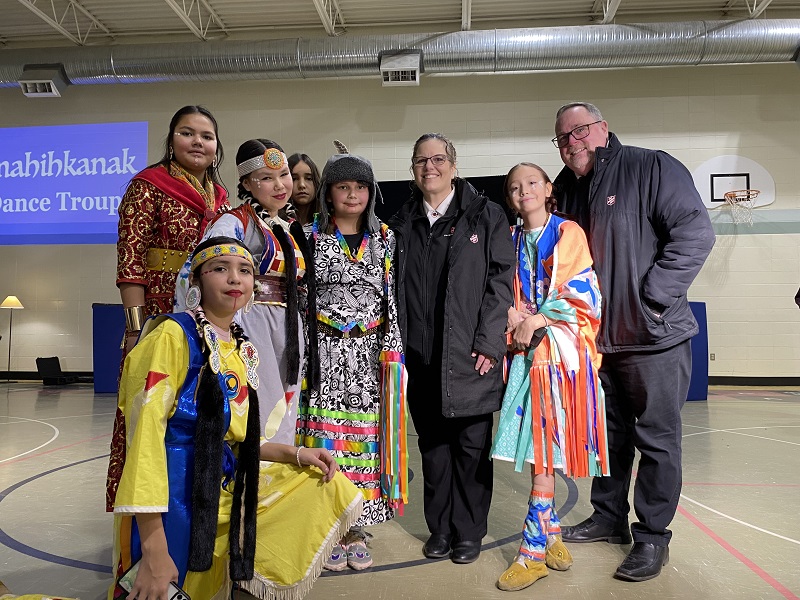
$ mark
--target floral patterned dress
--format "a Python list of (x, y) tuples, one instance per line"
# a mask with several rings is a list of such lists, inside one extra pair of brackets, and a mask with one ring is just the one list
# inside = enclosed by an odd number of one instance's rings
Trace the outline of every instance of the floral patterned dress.
[(327, 448), (336, 458), (343, 472), (361, 491), (364, 497), (364, 509), (356, 526), (377, 524), (392, 518), (395, 513), (381, 493), (381, 360), (390, 352), (396, 361), (401, 361), (402, 346), (393, 291), (393, 256), (395, 245), (394, 235), (384, 225), (380, 231), (366, 235), (354, 256), (339, 232), (316, 234), (315, 269), (320, 367), (320, 387), (309, 394), (308, 406), (302, 407), (298, 422), (298, 437), (303, 446)]

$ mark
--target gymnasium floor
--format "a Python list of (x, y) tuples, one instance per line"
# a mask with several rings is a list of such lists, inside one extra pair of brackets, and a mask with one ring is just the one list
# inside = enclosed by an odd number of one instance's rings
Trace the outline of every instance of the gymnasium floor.
[[(404, 517), (371, 529), (375, 565), (367, 571), (324, 575), (316, 584), (308, 600), (339, 598), (477, 599), (524, 598), (619, 600), (640, 598), (677, 599), (800, 599), (800, 390), (795, 388), (712, 388), (708, 402), (689, 402), (684, 409), (684, 485), (682, 499), (672, 526), (671, 559), (659, 578), (644, 583), (623, 583), (611, 577), (627, 548), (603, 543), (570, 546), (576, 561), (570, 572), (552, 574), (522, 592), (500, 592), (494, 582), (515, 554), (529, 491), (530, 475), (514, 473), (509, 464), (497, 463), (489, 532), (479, 561), (470, 565), (455, 565), (448, 560), (428, 561), (420, 555), (427, 533), (422, 515), (420, 476), (411, 482), (411, 502)], [(45, 388), (39, 383), (0, 383), (0, 579), (16, 594), (37, 593), (74, 596), (86, 600), (103, 599), (110, 582), (111, 516), (104, 512), (104, 480), (116, 396), (94, 393), (90, 385)], [(558, 479), (556, 495), (563, 522), (571, 525), (590, 515), (588, 479), (573, 483)], [(416, 439), (410, 441), (412, 470), (420, 473)]]

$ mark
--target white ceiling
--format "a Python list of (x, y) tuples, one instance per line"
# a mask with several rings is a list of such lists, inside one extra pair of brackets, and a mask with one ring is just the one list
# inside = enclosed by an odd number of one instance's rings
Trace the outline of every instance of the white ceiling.
[(0, 52), (5, 49), (62, 46), (127, 44), (171, 41), (232, 40), (380, 33), (443, 31), (595, 24), (606, 22), (631, 23), (761, 18), (800, 18), (800, 0), (279, 0), (0, 0)]

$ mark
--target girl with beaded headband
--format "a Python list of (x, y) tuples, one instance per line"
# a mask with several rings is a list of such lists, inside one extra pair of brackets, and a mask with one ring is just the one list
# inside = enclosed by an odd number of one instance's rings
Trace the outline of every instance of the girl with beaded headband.
[(323, 170), (318, 196), (318, 213), (314, 222), (312, 239), (316, 280), (320, 371), (320, 389), (310, 391), (308, 407), (303, 406), (297, 425), (301, 443), (311, 447), (328, 448), (339, 462), (343, 472), (364, 494), (364, 510), (356, 526), (337, 544), (324, 567), (335, 572), (349, 567), (358, 571), (369, 567), (373, 561), (366, 544), (368, 535), (362, 528), (391, 519), (407, 501), (407, 464), (405, 386), (406, 379), (393, 287), (394, 235), (375, 216), (375, 203), (381, 196), (371, 165), (366, 159), (348, 153), (331, 156)]
[[(218, 137), (217, 123), (212, 113), (202, 106), (190, 105), (179, 109), (171, 119), (161, 159), (135, 175), (124, 194), (119, 209), (119, 233), (117, 247), (117, 280), (126, 319), (124, 354), (134, 346), (145, 318), (172, 311), (176, 275), (198, 242), (208, 222), (222, 206), (228, 206), (227, 193), (217, 171), (225, 155)], [(111, 510), (125, 458), (125, 441), (124, 420), (118, 410), (112, 437), (108, 474), (106, 501), (107, 510)]]
[(554, 502), (555, 468), (572, 477), (608, 475), (608, 454), (605, 436), (604, 398), (598, 375), (600, 359), (594, 342), (600, 322), (601, 298), (586, 238), (579, 225), (552, 214), (555, 207), (552, 183), (544, 171), (533, 163), (520, 163), (509, 171), (505, 183), (507, 203), (523, 222), (511, 229), (516, 255), (514, 303), (508, 312), (507, 328), (510, 366), (508, 380), (492, 452), (492, 458), (513, 462), (517, 471), (522, 471), (525, 463), (530, 463), (532, 487), (518, 555), (513, 563), (498, 579), (497, 588), (509, 591), (523, 589), (548, 574), (548, 569), (565, 570), (571, 566), (572, 558), (560, 535), (560, 524)]
[[(360, 513), (359, 492), (339, 473), (336, 462), (327, 451), (268, 442), (259, 435), (258, 353), (232, 317), (253, 295), (255, 270), (251, 253), (236, 238), (214, 237), (200, 244), (191, 259), (193, 291), (188, 311), (154, 318), (145, 323), (141, 340), (125, 361), (119, 404), (126, 418), (129, 452), (115, 504), (115, 576), (119, 576), (138, 562), (138, 569), (131, 593), (143, 597), (163, 597), (170, 582), (175, 582), (194, 600), (230, 598), (231, 581), (260, 597), (298, 598), (309, 589), (314, 580), (311, 557)], [(302, 533), (302, 546), (288, 549), (283, 528)], [(310, 523), (301, 508), (313, 509), (318, 522)], [(280, 559), (287, 551), (293, 558), (290, 569)], [(261, 478), (259, 459), (269, 465)], [(310, 539), (319, 545), (310, 551), (306, 547)], [(283, 565), (276, 574), (275, 563)]]
[[(216, 217), (205, 232), (204, 238), (222, 235), (238, 239), (254, 252), (257, 266), (256, 274), (257, 288), (252, 301), (237, 317), (259, 351), (260, 361), (258, 372), (262, 385), (260, 395), (261, 433), (267, 440), (294, 445), (297, 410), (304, 371), (309, 389), (316, 387), (318, 380), (318, 362), (316, 358), (316, 320), (305, 318), (309, 310), (315, 312), (313, 288), (313, 266), (301, 225), (295, 221), (287, 222), (279, 214), (286, 204), (292, 191), (292, 180), (285, 154), (277, 143), (265, 139), (252, 139), (239, 146), (236, 159), (239, 176), (238, 194), (243, 204)], [(176, 295), (176, 310), (182, 309), (188, 291), (188, 273), (186, 269), (179, 274)]]

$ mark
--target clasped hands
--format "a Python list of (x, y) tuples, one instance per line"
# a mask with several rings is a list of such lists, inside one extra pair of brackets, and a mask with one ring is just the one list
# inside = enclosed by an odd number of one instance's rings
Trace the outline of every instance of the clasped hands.
[(530, 346), (534, 334), (537, 330), (547, 326), (547, 319), (541, 314), (532, 314), (526, 311), (521, 311), (512, 306), (508, 311), (507, 326), (506, 333), (511, 335), (511, 347), (515, 350), (523, 350)]

